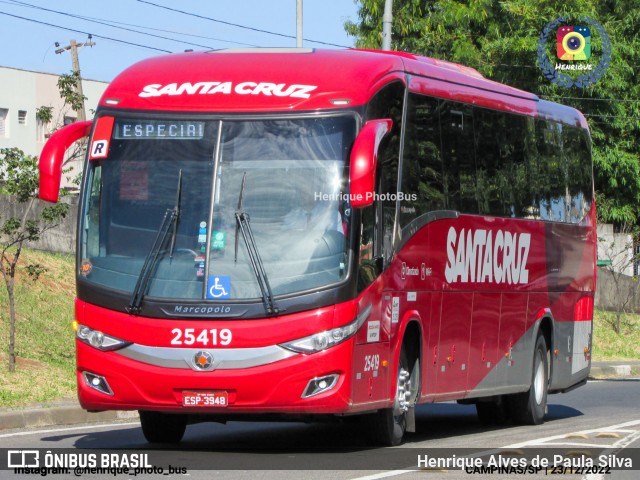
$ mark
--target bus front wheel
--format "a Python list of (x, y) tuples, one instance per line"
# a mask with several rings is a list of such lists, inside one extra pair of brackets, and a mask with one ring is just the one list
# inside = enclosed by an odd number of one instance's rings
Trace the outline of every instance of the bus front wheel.
[(149, 443), (180, 443), (185, 432), (188, 417), (186, 415), (172, 414), (150, 411), (139, 411), (141, 425), (144, 436)]
[(407, 356), (404, 347), (401, 351), (396, 382), (396, 394), (393, 407), (381, 410), (368, 416), (369, 431), (372, 442), (378, 445), (389, 446), (395, 446), (401, 444), (407, 427), (407, 412), (410, 405), (411, 389), (411, 381)]
[(539, 334), (537, 338), (534, 351), (532, 377), (530, 389), (526, 392), (507, 396), (509, 411), (512, 419), (515, 423), (533, 425), (542, 424), (547, 407), (547, 400), (549, 376), (549, 362), (547, 346), (544, 335)]

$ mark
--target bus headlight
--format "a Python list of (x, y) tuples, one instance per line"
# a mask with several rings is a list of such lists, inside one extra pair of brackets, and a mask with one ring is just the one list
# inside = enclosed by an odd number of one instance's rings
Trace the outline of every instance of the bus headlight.
[(298, 353), (316, 353), (327, 349), (337, 345), (345, 341), (351, 337), (357, 332), (369, 315), (371, 311), (371, 305), (369, 305), (354, 321), (344, 326), (335, 328), (330, 330), (314, 334), (310, 336), (284, 343), (279, 346)]
[(76, 336), (80, 341), (89, 345), (102, 351), (110, 351), (125, 347), (131, 343), (105, 334), (101, 331), (95, 330), (83, 325), (78, 325)]

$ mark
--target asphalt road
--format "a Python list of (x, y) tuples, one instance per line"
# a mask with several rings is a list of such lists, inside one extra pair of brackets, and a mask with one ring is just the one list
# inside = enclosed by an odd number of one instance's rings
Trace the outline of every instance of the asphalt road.
[[(623, 459), (631, 447), (640, 449), (640, 378), (589, 382), (586, 386), (566, 394), (550, 396), (548, 413), (543, 426), (517, 426), (485, 427), (478, 422), (474, 407), (450, 403), (420, 406), (417, 411), (417, 433), (408, 435), (404, 446), (393, 448), (371, 448), (355, 424), (244, 423), (234, 421), (225, 425), (208, 423), (189, 426), (182, 443), (177, 447), (153, 447), (146, 443), (138, 424), (128, 423), (63, 427), (23, 432), (7, 432), (0, 435), (0, 448), (87, 449), (100, 452), (112, 449), (126, 449), (132, 452), (149, 454), (153, 463), (161, 459), (175, 466), (186, 467), (189, 471), (168, 475), (145, 475), (140, 478), (181, 478), (264, 479), (323, 478), (372, 480), (397, 477), (401, 480), (426, 477), (430, 479), (487, 478), (486, 474), (469, 475), (455, 468), (418, 470), (419, 455), (447, 458), (464, 456), (466, 448), (490, 452), (505, 447), (516, 456), (529, 449), (546, 448), (578, 451), (582, 448), (601, 446)], [(554, 472), (555, 478), (624, 479), (640, 478), (640, 460), (634, 457), (636, 470), (632, 472), (614, 472), (613, 476), (587, 476), (566, 471), (561, 475)], [(108, 475), (93, 475), (89, 478), (136, 478), (130, 475)], [(0, 471), (0, 478), (20, 478), (10, 471)], [(524, 476), (532, 479), (550, 476), (549, 471)], [(495, 478), (518, 478), (510, 475), (496, 475)], [(67, 478), (66, 474), (52, 477)]]

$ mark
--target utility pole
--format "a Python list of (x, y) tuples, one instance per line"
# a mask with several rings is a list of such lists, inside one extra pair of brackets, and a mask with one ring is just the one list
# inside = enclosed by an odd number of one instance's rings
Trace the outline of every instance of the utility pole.
[(303, 48), (303, 0), (296, 0), (296, 48)]
[[(89, 35), (88, 41), (83, 43), (78, 44), (75, 40), (70, 40), (70, 45), (56, 49), (54, 53), (60, 54), (68, 50), (71, 50), (72, 62), (72, 71), (77, 76), (76, 83), (76, 91), (81, 101), (81, 107), (78, 112), (78, 121), (86, 121), (86, 116), (84, 104), (84, 98), (82, 86), (82, 80), (80, 70), (78, 55), (78, 48), (83, 47), (93, 47), (96, 43), (91, 41), (91, 35)], [(56, 42), (56, 47), (59, 47), (59, 43)]]
[(383, 19), (382, 46), (382, 50), (391, 50), (392, 23), (392, 8), (393, 0), (385, 0)]

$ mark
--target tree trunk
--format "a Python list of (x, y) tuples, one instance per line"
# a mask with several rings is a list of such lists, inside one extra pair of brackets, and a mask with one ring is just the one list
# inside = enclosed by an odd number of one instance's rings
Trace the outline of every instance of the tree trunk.
[(16, 361), (15, 352), (15, 328), (16, 314), (15, 305), (14, 290), (13, 277), (7, 284), (7, 290), (9, 303), (10, 317), (9, 347), (8, 355), (9, 357), (9, 372), (15, 372)]

